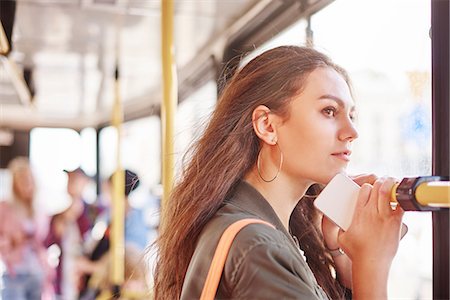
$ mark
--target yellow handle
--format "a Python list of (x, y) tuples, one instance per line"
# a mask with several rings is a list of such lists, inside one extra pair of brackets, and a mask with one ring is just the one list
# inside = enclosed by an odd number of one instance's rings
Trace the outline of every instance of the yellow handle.
[(392, 202), (397, 203), (398, 203), (397, 199), (396, 198), (396, 192), (398, 187), (400, 183), (395, 183), (391, 190), (391, 205), (392, 203)]
[[(415, 198), (419, 204), (423, 206), (442, 207), (450, 207), (450, 182), (446, 181), (432, 181), (430, 182), (424, 182), (418, 185), (415, 191)], [(396, 183), (393, 187), (391, 191), (391, 204), (396, 205), (395, 203), (397, 203), (396, 194), (399, 183)]]
[(416, 189), (415, 196), (417, 200), (420, 204), (425, 206), (442, 207), (450, 207), (450, 182), (446, 181), (447, 182), (441, 181), (434, 182), (425, 182), (420, 184)]

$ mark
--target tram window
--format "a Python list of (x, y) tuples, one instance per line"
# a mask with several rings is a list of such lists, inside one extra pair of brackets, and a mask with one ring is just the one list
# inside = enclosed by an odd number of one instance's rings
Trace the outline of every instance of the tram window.
[(9, 198), (11, 194), (11, 191), (9, 187), (11, 186), (12, 180), (11, 176), (10, 176), (9, 172), (5, 167), (4, 169), (0, 169), (0, 183), (1, 181), (0, 190), (0, 201), (2, 201)]
[[(68, 206), (70, 202), (67, 192), (67, 175), (62, 171), (65, 169), (71, 170), (80, 166), (90, 175), (94, 175), (95, 165), (95, 131), (91, 128), (86, 128), (79, 134), (75, 130), (63, 128), (36, 128), (30, 131), (30, 161), (32, 165), (37, 185), (37, 201), (44, 211), (50, 214), (53, 214), (62, 210)], [(92, 202), (96, 199), (95, 184), (92, 182), (86, 189), (85, 199)], [(94, 153), (94, 161), (92, 161), (92, 153)]]
[(93, 128), (85, 128), (80, 131), (81, 145), (80, 144), (81, 150), (81, 161), (80, 165), (88, 174), (93, 175), (96, 173), (96, 130)]
[(241, 67), (250, 61), (255, 57), (267, 50), (274, 48), (278, 46), (287, 45), (305, 45), (307, 36), (306, 35), (307, 22), (305, 19), (301, 19), (290, 26), (276, 35), (247, 55), (241, 60), (240, 65)]
[[(387, 175), (399, 178), (431, 174), (431, 43), (429, 32), (431, 21), (429, 0), (377, 1), (369, 1), (347, 0), (334, 2), (312, 17), (312, 25), (315, 46), (328, 54), (337, 62), (348, 70), (352, 79), (358, 113), (357, 125), (360, 135), (354, 146), (354, 156), (349, 168), (350, 173), (373, 172), (380, 176)], [(401, 242), (397, 256), (394, 260), (390, 275), (388, 295), (393, 299), (432, 299), (432, 250), (431, 217), (430, 213), (407, 212), (403, 220), (409, 227), (409, 232)]]
[(155, 204), (155, 201), (149, 201), (161, 197), (161, 143), (161, 119), (157, 116), (153, 116), (144, 118), (125, 123), (123, 127), (123, 163), (124, 167), (133, 170), (139, 175), (141, 183), (139, 188), (130, 196), (130, 204), (139, 207), (146, 205)]
[(182, 168), (183, 156), (195, 140), (197, 140), (201, 135), (215, 106), (217, 99), (217, 87), (216, 82), (211, 80), (179, 104), (176, 115), (175, 151), (176, 171), (179, 172)]
[(100, 178), (107, 178), (114, 172), (117, 167), (117, 132), (115, 128), (111, 126), (107, 126), (109, 127), (102, 128), (99, 133), (99, 148), (100, 164), (100, 168), (99, 172)]

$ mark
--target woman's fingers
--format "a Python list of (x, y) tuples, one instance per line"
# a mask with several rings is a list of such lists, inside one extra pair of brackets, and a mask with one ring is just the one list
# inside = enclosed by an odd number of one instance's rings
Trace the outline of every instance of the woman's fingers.
[(372, 190), (372, 186), (369, 184), (363, 184), (360, 189), (355, 207), (353, 218), (350, 226), (347, 231), (343, 232), (344, 231), (338, 231), (338, 241), (341, 246), (350, 258), (361, 249), (364, 242), (361, 241), (360, 237), (366, 235), (365, 224), (367, 222), (366, 213), (367, 209), (371, 209), (367, 207)]
[(378, 209), (379, 213), (386, 215), (387, 214), (392, 214), (392, 209), (390, 203), (391, 194), (391, 190), (393, 187), (395, 183), (395, 179), (391, 177), (389, 177), (384, 179), (379, 189), (378, 194)]
[(355, 211), (357, 212), (362, 210), (367, 204), (369, 200), (369, 198), (371, 194), (372, 186), (369, 184), (363, 184), (360, 189), (358, 196), (358, 200), (356, 204), (356, 208)]
[[(357, 208), (359, 207), (364, 208), (366, 205), (374, 209), (378, 212), (383, 214), (392, 213), (392, 209), (390, 205), (391, 190), (396, 182), (394, 178), (390, 177), (385, 178), (377, 178), (372, 187), (369, 183), (364, 183), (361, 187), (358, 198), (357, 204)], [(355, 210), (358, 211), (358, 209)]]
[(352, 260), (357, 261), (371, 257), (379, 257), (383, 259), (391, 260), (394, 256), (398, 248), (399, 236), (403, 211), (400, 207), (395, 211), (392, 210), (390, 204), (390, 191), (396, 181), (392, 178), (379, 178), (374, 182), (373, 186), (367, 183), (362, 185), (358, 196), (358, 200), (355, 207), (355, 213), (351, 224), (347, 231), (343, 233), (338, 233), (338, 240), (344, 250)]
[(361, 175), (350, 176), (351, 179), (360, 186), (361, 186), (365, 183), (367, 183), (373, 185), (374, 183), (378, 178), (375, 174), (359, 174)]
[(369, 199), (370, 206), (377, 209), (378, 213), (385, 214), (392, 213), (392, 209), (390, 205), (391, 190), (395, 183), (395, 179), (391, 177), (385, 177), (379, 178), (374, 183), (371, 195)]
[(373, 185), (373, 186), (368, 202), (368, 207), (374, 211), (379, 211), (378, 207), (379, 195), (380, 188), (384, 180), (384, 178), (378, 178)]

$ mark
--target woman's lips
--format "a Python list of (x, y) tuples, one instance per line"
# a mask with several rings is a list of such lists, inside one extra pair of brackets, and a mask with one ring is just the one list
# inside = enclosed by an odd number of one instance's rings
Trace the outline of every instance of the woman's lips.
[(346, 152), (341, 152), (333, 153), (332, 156), (333, 156), (344, 161), (348, 162), (350, 161), (350, 157), (351, 153), (350, 151), (344, 151)]

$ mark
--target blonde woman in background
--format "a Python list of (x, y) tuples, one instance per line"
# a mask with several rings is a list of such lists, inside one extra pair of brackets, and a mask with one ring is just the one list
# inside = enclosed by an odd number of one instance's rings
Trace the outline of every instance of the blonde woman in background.
[(35, 194), (35, 181), (27, 158), (23, 157), (17, 157), (11, 161), (8, 167), (12, 180), (12, 189), (11, 198), (0, 202), (0, 259), (6, 267), (6, 270), (2, 277), (3, 283), (1, 293), (3, 299), (13, 299), (18, 300), (27, 299), (50, 299), (49, 291), (44, 292), (49, 273), (49, 269), (46, 262), (46, 250), (43, 244), (43, 240), (46, 234), (47, 226), (45, 218), (38, 214), (35, 208), (34, 196)]

